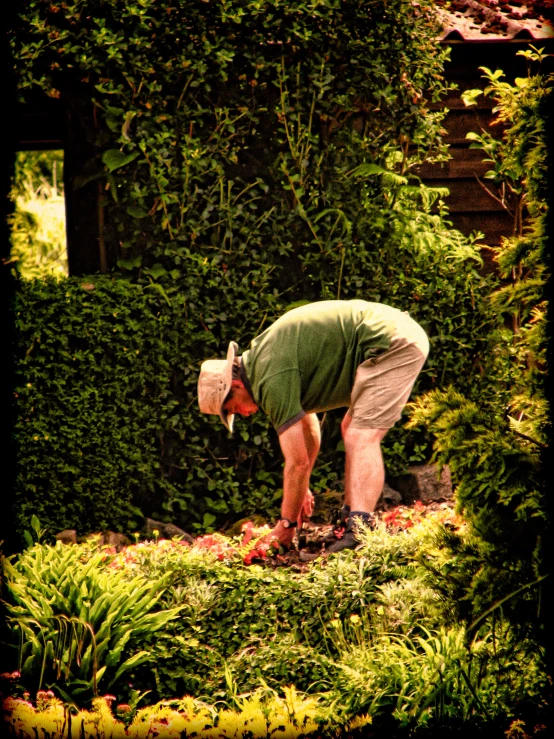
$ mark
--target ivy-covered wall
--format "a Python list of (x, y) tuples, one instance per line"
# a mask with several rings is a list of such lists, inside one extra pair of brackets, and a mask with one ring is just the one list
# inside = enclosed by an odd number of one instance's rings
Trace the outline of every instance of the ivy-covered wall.
[[(221, 0), (217, 2), (136, 0), (128, 3), (31, 0), (22, 10), (12, 40), (21, 98), (39, 88), (80, 114), (95, 153), (71, 187), (99, 181), (104, 191), (105, 244), (115, 269), (112, 276), (77, 281), (22, 283), (17, 295), (18, 345), (18, 507), (22, 528), (32, 511), (53, 528), (135, 527), (142, 512), (166, 516), (187, 528), (211, 526), (258, 511), (270, 515), (278, 509), (281, 459), (276, 438), (261, 416), (237, 423), (236, 438), (230, 441), (218, 421), (198, 414), (195, 395), (198, 367), (205, 358), (223, 355), (230, 339), (242, 347), (287, 308), (305, 300), (358, 297), (387, 302), (409, 312), (430, 332), (432, 351), (417, 390), (458, 382), (470, 394), (493, 395), (504, 388), (502, 349), (491, 355), (491, 331), (497, 324), (485, 301), (495, 278), (480, 275), (478, 248), (447, 224), (442, 190), (423, 187), (412, 169), (426, 159), (444, 156), (440, 138), (442, 113), (427, 108), (444, 90), (442, 67), (446, 51), (438, 47), (433, 2), (312, 0), (305, 2)], [(314, 477), (315, 490), (336, 486), (343, 470), (337, 413), (325, 417), (322, 456)], [(385, 453), (390, 473), (429, 455), (427, 436), (397, 428), (388, 435)], [(487, 379), (477, 390), (475, 376)]]
[[(349, 176), (360, 163), (377, 163), (405, 175), (416, 162), (440, 151), (440, 112), (428, 109), (445, 89), (441, 68), (447, 52), (434, 41), (438, 28), (432, 2), (310, 0), (301, 2), (230, 0), (212, 2), (175, 0), (114, 3), (107, 0), (57, 2), (32, 0), (22, 9), (11, 39), (22, 100), (40, 90), (63, 101), (74, 117), (80, 115), (94, 153), (68, 190), (99, 180), (106, 194), (104, 239), (112, 263), (160, 283), (169, 294), (182, 290), (179, 278), (188, 267), (188, 249), (211, 260), (216, 251), (232, 283), (245, 278), (249, 265), (272, 264), (271, 283), (277, 280), (291, 301), (299, 290), (304, 298), (338, 291), (340, 265), (347, 271), (358, 250), (383, 238), (387, 219), (371, 226), (360, 215), (360, 179)], [(316, 278), (310, 295), (304, 282)], [(390, 163), (390, 155), (399, 152), (400, 160)], [(324, 256), (314, 268), (312, 255)], [(252, 279), (241, 284), (250, 291)], [(266, 286), (258, 279), (256, 291)]]

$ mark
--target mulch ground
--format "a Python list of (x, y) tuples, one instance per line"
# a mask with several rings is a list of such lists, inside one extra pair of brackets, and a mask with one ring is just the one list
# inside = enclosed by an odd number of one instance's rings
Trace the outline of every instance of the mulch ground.
[[(287, 551), (282, 550), (274, 555), (268, 555), (265, 565), (272, 568), (287, 567), (297, 571), (304, 571), (313, 560), (331, 556), (325, 551), (326, 542), (332, 541), (341, 536), (341, 529), (334, 524), (316, 523), (310, 521), (305, 523), (295, 540), (295, 545)], [(378, 522), (384, 522), (391, 533), (398, 533), (411, 527), (415, 520), (440, 511), (447, 516), (454, 515), (454, 504), (452, 500), (432, 502), (426, 505), (418, 501), (414, 505), (384, 506), (375, 512), (375, 517)]]

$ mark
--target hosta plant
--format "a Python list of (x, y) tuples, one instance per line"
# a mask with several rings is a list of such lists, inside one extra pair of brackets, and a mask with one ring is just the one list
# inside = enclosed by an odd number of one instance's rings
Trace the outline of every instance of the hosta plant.
[(65, 546), (59, 543), (54, 547), (36, 545), (23, 553), (15, 564), (6, 563), (6, 606), (11, 643), (22, 679), (30, 687), (40, 690), (43, 686), (55, 684), (60, 696), (86, 699), (98, 694), (99, 685), (108, 690), (128, 671), (148, 659), (149, 652), (136, 646), (146, 632), (156, 632), (177, 616), (180, 607), (162, 610), (156, 607), (165, 589), (167, 578), (161, 577), (151, 582), (141, 573), (131, 576), (126, 571), (107, 571), (104, 565), (105, 553), (90, 546)]

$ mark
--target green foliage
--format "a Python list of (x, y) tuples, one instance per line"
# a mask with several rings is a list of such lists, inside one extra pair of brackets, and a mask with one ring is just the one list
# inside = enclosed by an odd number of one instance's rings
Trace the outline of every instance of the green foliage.
[[(337, 650), (330, 623), (334, 618), (367, 612), (380, 596), (380, 586), (402, 576), (411, 578), (415, 572), (405, 568), (420, 546), (420, 537), (413, 532), (406, 536), (390, 537), (385, 531), (367, 532), (368, 542), (361, 551), (314, 564), (305, 572), (292, 572), (286, 568), (273, 570), (257, 565), (244, 566), (237, 560), (227, 562), (206, 551), (179, 545), (139, 544), (106, 561), (107, 572), (127, 573), (128, 577), (142, 576), (150, 583), (164, 581), (164, 593), (158, 607), (171, 610), (179, 607), (179, 619), (170, 620), (162, 630), (140, 636), (139, 647), (150, 654), (149, 660), (128, 674), (135, 689), (151, 691), (152, 697), (167, 698), (187, 693), (210, 699), (225, 699), (227, 695), (224, 668), (227, 663), (242, 692), (257, 687), (262, 679), (275, 687), (291, 680), (300, 689), (313, 692), (329, 685)], [(127, 690), (124, 680), (112, 688), (120, 695)]]
[(523, 644), (497, 643), (491, 632), (467, 645), (465, 630), (460, 627), (447, 629), (443, 627), (433, 632), (423, 629), (423, 634), (416, 637), (392, 634), (379, 635), (364, 645), (344, 644), (338, 667), (333, 697), (344, 718), (367, 712), (378, 719), (373, 721), (378, 725), (384, 720), (390, 731), (392, 717), (396, 726), (411, 729), (433, 728), (492, 727), (495, 721), (509, 715), (525, 696), (538, 704), (546, 683), (546, 675), (542, 669), (540, 656), (526, 654)]
[(98, 693), (99, 682), (108, 690), (127, 673), (149, 659), (149, 652), (136, 646), (146, 633), (154, 634), (178, 615), (180, 608), (159, 610), (155, 608), (166, 586), (164, 577), (152, 583), (141, 574), (130, 578), (122, 572), (107, 572), (103, 566), (105, 552), (94, 552), (90, 546), (66, 547), (59, 543), (54, 547), (35, 546), (25, 551), (14, 565), (6, 565), (6, 610), (12, 629), (20, 634), (19, 662), (21, 677), (29, 689), (40, 690), (46, 684), (55, 684), (63, 698), (87, 700)]
[(167, 397), (168, 369), (159, 335), (159, 320), (145, 309), (151, 301), (151, 293), (125, 283), (103, 279), (95, 282), (94, 286), (74, 280), (29, 282), (18, 296), (16, 308), (19, 335), (26, 348), (20, 355), (20, 383), (16, 388), (21, 411), (18, 434), (20, 473), (16, 493), (22, 526), (33, 512), (49, 527), (51, 535), (64, 528), (78, 528), (80, 532), (130, 526), (133, 531), (142, 516), (131, 496), (144, 490), (155, 489), (156, 472), (152, 457), (157, 441), (153, 409)]
[[(540, 706), (547, 679), (541, 652), (529, 639), (518, 639), (506, 619), (487, 615), (477, 630), (445, 624), (443, 611), (424, 583), (416, 559), (433, 553), (435, 525), (428, 521), (397, 535), (364, 529), (362, 549), (312, 563), (304, 573), (222, 562), (209, 552), (175, 542), (139, 544), (115, 555), (83, 545), (71, 547), (36, 545), (6, 567), (8, 586), (6, 591), (14, 656), (19, 639), (17, 624), (21, 624), (25, 659), (19, 689), (35, 693), (43, 658), (54, 690), (68, 701), (67, 691), (84, 701), (95, 693), (92, 672), (93, 657), (99, 690), (108, 689), (119, 703), (117, 713), (129, 723), (131, 714), (149, 720), (146, 709), (129, 708), (140, 696), (177, 707), (177, 696), (194, 695), (213, 718), (224, 707), (244, 711), (262, 693), (268, 698), (292, 685), (307, 693), (302, 696), (292, 686), (285, 689), (290, 713), (299, 698), (318, 709), (321, 736), (334, 737), (365, 717), (378, 730), (460, 727), (502, 726), (506, 718)], [(191, 698), (186, 698), (188, 721), (195, 712)], [(52, 644), (50, 651), (39, 642), (41, 634)], [(92, 648), (91, 633), (95, 633), (96, 652)], [(33, 668), (35, 651), (40, 662)]]
[[(456, 483), (457, 506), (470, 523), (473, 536), (470, 542), (460, 546), (457, 536), (447, 534), (442, 543), (452, 557), (433, 584), (448, 591), (458, 617), (470, 622), (507, 594), (518, 591), (522, 585), (533, 583), (542, 572), (540, 548), (545, 526), (545, 483), (542, 473), (540, 450), (536, 442), (515, 433), (508, 420), (499, 415), (491, 405), (476, 405), (451, 388), (446, 391), (435, 391), (415, 402), (411, 423), (426, 423), (430, 431), (436, 436), (435, 457), (441, 465), (448, 463)], [(530, 625), (536, 622), (540, 588), (535, 588), (531, 594), (507, 604), (504, 610), (520, 623)]]
[(187, 693), (220, 700), (229, 697), (224, 673), (227, 665), (242, 691), (257, 688), (262, 680), (274, 687), (293, 681), (299, 688), (313, 692), (330, 685), (337, 650), (330, 620), (366, 611), (374, 601), (381, 585), (395, 579), (419, 546), (418, 536), (390, 537), (384, 532), (368, 532), (368, 544), (360, 553), (337, 557), (299, 573), (225, 562), (208, 552), (177, 544), (167, 547), (154, 543), (137, 545), (115, 556), (88, 544), (69, 546), (34, 545), (6, 567), (6, 604), (13, 669), (18, 651), (22, 682), (28, 691), (55, 684), (60, 694), (87, 699), (104, 688), (127, 700), (130, 680), (134, 689), (167, 699)]
[(14, 212), (10, 217), (12, 247), (10, 254), (10, 261), (21, 276), (29, 279), (51, 275), (59, 277), (67, 275), (64, 190), (63, 183), (63, 151), (29, 151), (16, 153), (14, 182), (12, 186), (11, 197), (15, 205)]
[[(130, 284), (92, 279), (98, 289), (85, 294), (78, 283), (21, 285), (18, 363), (21, 390), (30, 382), (34, 391), (20, 392), (18, 500), (22, 503), (23, 518), (33, 512), (52, 527), (61, 501), (65, 526), (83, 531), (107, 526), (128, 529), (137, 524), (140, 510), (191, 528), (211, 529), (254, 512), (274, 516), (279, 498), (280, 458), (277, 441), (263, 418), (238, 423), (233, 444), (215, 420), (200, 416), (195, 405), (195, 382), (202, 359), (222, 355), (229, 340), (238, 340), (241, 348), (290, 306), (305, 300), (360, 297), (389, 303), (409, 312), (430, 334), (432, 351), (415, 393), (461, 378), (471, 394), (471, 377), (482, 370), (496, 318), (483, 302), (496, 280), (481, 275), (478, 248), (445, 221), (444, 189), (424, 187), (413, 173), (417, 163), (446, 156), (440, 138), (443, 112), (428, 109), (446, 90), (441, 68), (448, 52), (437, 46), (434, 4), (428, 1), (310, 2), (193, 2), (86, 3), (44, 4), (35, 0), (22, 8), (12, 41), (22, 99), (37, 87), (55, 97), (61, 94), (87, 130), (94, 155), (74, 182), (76, 187), (97, 179), (104, 186), (105, 242)], [(315, 491), (338, 487), (343, 476), (339, 412), (326, 415), (322, 452), (312, 480)], [(427, 434), (398, 427), (386, 437), (385, 458), (391, 475), (430, 454)], [(494, 394), (505, 365), (500, 362), (483, 393)], [(92, 310), (95, 314), (95, 332), (85, 329)]]
[[(385, 165), (390, 149), (402, 151), (397, 167), (401, 174), (428, 155), (444, 156), (440, 140), (442, 112), (430, 112), (427, 100), (437, 101), (446, 88), (441, 75), (447, 52), (436, 46), (437, 21), (432, 3), (426, 0), (415, 6), (407, 0), (338, 3), (334, 0), (289, 4), (276, 0), (203, 3), (172, 0), (162, 8), (152, 0), (124, 4), (75, 2), (45, 6), (36, 0), (27, 5), (12, 36), (18, 86), (23, 98), (37, 86), (53, 97), (62, 95), (84, 115), (96, 155), (87, 163), (76, 185), (98, 179), (106, 183), (107, 239), (119, 256), (119, 268), (134, 270), (142, 262), (146, 272), (168, 292), (186, 293), (194, 303), (199, 282), (191, 287), (185, 273), (203, 264), (213, 276), (212, 287), (226, 287), (229, 280), (242, 292), (253, 286), (258, 294), (278, 283), (291, 300), (327, 293), (317, 274), (311, 274), (309, 254), (323, 252), (330, 260), (364, 238), (346, 225), (359, 210), (358, 183), (347, 176), (363, 162)], [(93, 111), (76, 102), (83, 99), (92, 99)], [(206, 283), (202, 301), (213, 297)], [(272, 306), (261, 300), (260, 315)], [(87, 33), (80, 32), (87, 17)]]
[(515, 355), (519, 377), (517, 391), (512, 393), (512, 407), (519, 417), (513, 419), (514, 427), (543, 442), (547, 418), (546, 409), (541, 400), (544, 390), (546, 334), (546, 238), (545, 230), (548, 189), (547, 164), (547, 134), (550, 122), (548, 111), (553, 91), (554, 75), (531, 74), (531, 67), (544, 59), (543, 49), (532, 47), (529, 51), (517, 53), (526, 57), (529, 65), (528, 77), (516, 79), (513, 85), (503, 81), (503, 73), (482, 68), (488, 84), (483, 93), (496, 101), (497, 122), (505, 126), (504, 136), (495, 138), (488, 134), (473, 134), (473, 148), (481, 148), (495, 168), (486, 175), (494, 182), (498, 198), (514, 219), (514, 236), (504, 239), (495, 256), (501, 275), (506, 282), (491, 295), (493, 308), (510, 319), (514, 335)]
[[(457, 614), (471, 622), (502, 604), (502, 611), (524, 630), (541, 621), (541, 582), (544, 571), (543, 554), (546, 525), (546, 483), (543, 465), (548, 429), (548, 405), (545, 393), (546, 361), (546, 284), (545, 227), (547, 211), (546, 133), (549, 125), (547, 104), (552, 95), (552, 79), (537, 75), (517, 79), (513, 85), (501, 81), (503, 73), (484, 70), (489, 85), (484, 92), (497, 102), (498, 121), (506, 125), (502, 137), (495, 140), (490, 134), (476, 134), (471, 137), (489, 156), (496, 169), (489, 173), (514, 216), (514, 237), (505, 239), (495, 255), (506, 283), (489, 296), (492, 307), (511, 322), (511, 347), (507, 355), (511, 364), (509, 394), (502, 403), (481, 398), (478, 403), (452, 387), (444, 391), (436, 390), (416, 400), (410, 424), (424, 424), (436, 436), (434, 456), (442, 464), (449, 463), (457, 484), (457, 502), (472, 527), (470, 541), (461, 543), (456, 536), (447, 536), (444, 542), (453, 558), (439, 567), (429, 565), (435, 576), (434, 582), (456, 605)], [(535, 50), (527, 55), (533, 61), (540, 61), (541, 53)], [(497, 345), (497, 352), (507, 351), (507, 343)], [(466, 102), (471, 105), (475, 96), (470, 94)]]

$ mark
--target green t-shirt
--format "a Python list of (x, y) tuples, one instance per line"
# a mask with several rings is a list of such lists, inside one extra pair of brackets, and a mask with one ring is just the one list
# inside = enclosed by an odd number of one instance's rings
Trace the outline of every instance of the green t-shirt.
[(250, 348), (242, 355), (242, 361), (255, 402), (270, 418), (277, 431), (281, 433), (310, 412), (320, 412), (349, 405), (351, 392), (357, 367), (365, 360), (389, 349), (399, 310), (386, 305), (359, 300), (339, 301), (315, 302), (292, 310), (283, 315), (265, 331), (251, 342)]

